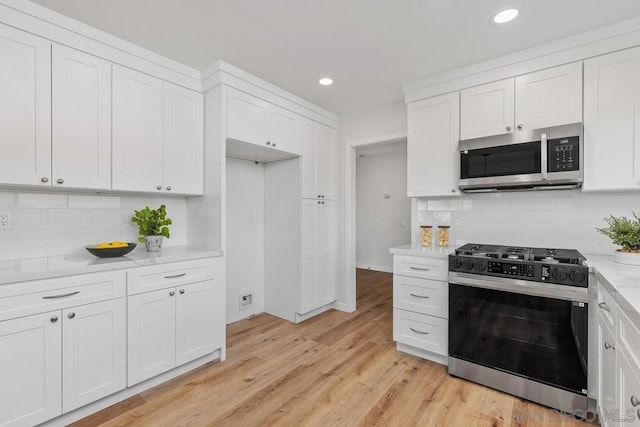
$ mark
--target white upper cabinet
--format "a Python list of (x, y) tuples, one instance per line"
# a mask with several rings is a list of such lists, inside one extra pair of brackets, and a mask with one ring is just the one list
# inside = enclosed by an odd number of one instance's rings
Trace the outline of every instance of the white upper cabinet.
[(148, 192), (155, 190), (162, 190), (162, 163), (163, 135), (162, 116), (163, 112), (162, 97), (163, 88), (161, 80), (130, 69), (114, 65), (113, 70), (113, 180), (112, 185), (114, 190), (123, 190)]
[(304, 119), (303, 124), (302, 151), (302, 197), (313, 199), (326, 199), (333, 200), (336, 198), (337, 186), (337, 132), (333, 129), (313, 121)]
[(461, 110), (460, 135), (461, 140), (477, 138), (508, 133), (512, 133), (514, 129), (514, 107), (515, 79), (512, 78), (460, 91)]
[(578, 62), (520, 76), (515, 79), (515, 122), (517, 130), (530, 130), (582, 122), (582, 63)]
[(297, 155), (301, 155), (301, 142), (302, 116), (292, 112), (254, 96), (232, 88), (228, 88), (227, 131), (227, 138), (267, 148), (273, 148), (280, 151)]
[(191, 194), (195, 195), (203, 193), (203, 106), (203, 98), (201, 94), (164, 81), (163, 86), (163, 104), (164, 108), (163, 121), (164, 125), (163, 136), (163, 180), (164, 190), (184, 194)]
[(111, 189), (111, 63), (90, 55), (62, 46), (54, 45), (52, 56), (52, 177), (53, 187), (63, 187), (107, 190)]
[(0, 80), (0, 123), (2, 123), (2, 136), (0, 140), (0, 184), (6, 184), (50, 186), (51, 170), (51, 43), (46, 40), (4, 25), (0, 24)]
[(640, 189), (640, 47), (598, 57), (585, 61), (584, 78), (584, 190)]
[(407, 189), (408, 197), (447, 196), (460, 194), (457, 185), (459, 169), (459, 154), (458, 150), (459, 132), (459, 115), (460, 111), (459, 92), (449, 94), (414, 102), (408, 104), (408, 115), (407, 170), (408, 178)]

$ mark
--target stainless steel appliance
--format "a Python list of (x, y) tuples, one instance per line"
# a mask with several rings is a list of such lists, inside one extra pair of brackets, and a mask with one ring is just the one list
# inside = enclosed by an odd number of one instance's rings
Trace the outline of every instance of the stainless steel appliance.
[(468, 244), (457, 249), (449, 258), (449, 373), (560, 410), (585, 416), (587, 411), (588, 333), (588, 268), (584, 263), (585, 259), (578, 251), (572, 250), (512, 247), (492, 245)]
[(460, 141), (460, 164), (459, 189), (468, 192), (481, 192), (509, 189), (547, 189), (576, 188), (580, 186), (583, 180), (583, 150), (580, 124), (559, 127), (472, 140)]

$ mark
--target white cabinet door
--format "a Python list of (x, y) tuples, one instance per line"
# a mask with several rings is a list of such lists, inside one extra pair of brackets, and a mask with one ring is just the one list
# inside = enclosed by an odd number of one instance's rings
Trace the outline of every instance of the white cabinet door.
[(301, 177), (302, 197), (310, 199), (320, 197), (317, 188), (317, 166), (316, 151), (319, 129), (319, 124), (307, 119), (303, 119), (302, 144), (301, 173)]
[(270, 129), (269, 133), (272, 146), (279, 150), (299, 155), (301, 154), (302, 138), (302, 116), (282, 108), (275, 105), (269, 105), (269, 125)]
[(335, 200), (337, 189), (337, 135), (336, 130), (304, 118), (303, 122), (302, 155), (301, 165), (302, 195), (303, 198), (320, 198), (324, 199)]
[(201, 282), (177, 288), (176, 311), (176, 365), (180, 365), (196, 359), (212, 352), (216, 349), (214, 340), (216, 319), (214, 295), (215, 285), (213, 280)]
[(317, 208), (318, 212), (316, 218), (316, 239), (317, 243), (316, 254), (316, 292), (317, 306), (320, 307), (335, 301), (336, 297), (337, 267), (337, 210), (335, 201), (323, 200)]
[(227, 137), (236, 140), (265, 146), (269, 140), (269, 105), (266, 101), (240, 91), (230, 88), (228, 89), (227, 128)]
[(33, 426), (61, 414), (62, 410), (61, 392), (62, 384), (62, 341), (60, 311), (56, 311), (17, 319), (0, 322), (0, 426)]
[(128, 386), (131, 386), (175, 367), (175, 339), (176, 335), (175, 314), (175, 289), (165, 289), (131, 296), (128, 297)]
[(52, 55), (52, 148), (53, 157), (52, 182), (54, 187), (65, 187), (107, 190), (111, 189), (111, 64), (99, 58), (59, 45), (54, 45)]
[(516, 77), (515, 83), (515, 122), (517, 130), (530, 130), (582, 122), (582, 63), (578, 62)]
[(299, 313), (303, 314), (312, 310), (317, 307), (317, 295), (316, 291), (317, 275), (317, 257), (316, 250), (318, 243), (317, 230), (316, 226), (317, 222), (319, 200), (302, 199), (302, 216), (301, 220), (302, 224), (301, 243), (301, 280), (299, 292)]
[(584, 190), (595, 190), (635, 189), (640, 187), (640, 47), (602, 56), (585, 61), (584, 76)]
[(162, 190), (163, 110), (163, 94), (162, 81), (142, 73), (118, 66), (113, 65), (113, 143), (112, 186), (114, 190), (137, 191), (155, 191)]
[(452, 93), (411, 103), (408, 106), (408, 123), (407, 164), (408, 184), (407, 189), (408, 197), (439, 196), (460, 195), (457, 185), (459, 166), (459, 153), (458, 149), (459, 135), (459, 92)]
[(180, 194), (199, 195), (203, 194), (203, 102), (203, 95), (170, 83), (163, 82), (163, 104), (164, 108), (163, 121), (163, 182), (164, 190)]
[(62, 314), (63, 328), (63, 411), (68, 412), (126, 388), (126, 340), (127, 328), (126, 299), (120, 298), (93, 304), (89, 304), (64, 310)]
[(619, 353), (618, 358), (617, 379), (619, 383), (618, 394), (617, 398), (619, 403), (617, 407), (620, 412), (620, 417), (622, 421), (619, 425), (626, 427), (636, 427), (640, 426), (640, 368), (633, 360), (629, 354), (625, 351)]
[[(615, 338), (602, 319), (598, 318), (598, 354), (599, 358), (598, 377), (598, 397), (597, 402), (600, 414), (609, 413), (618, 408), (616, 400), (616, 364), (616, 359)], [(608, 427), (614, 425), (610, 420), (605, 419), (603, 422), (604, 427)]]
[(460, 94), (460, 140), (512, 133), (514, 130), (514, 113), (515, 79), (512, 78), (464, 90)]
[(0, 184), (17, 184), (47, 186), (51, 184), (51, 42), (4, 25), (0, 24), (0, 90), (0, 122), (2, 126), (0, 142)]

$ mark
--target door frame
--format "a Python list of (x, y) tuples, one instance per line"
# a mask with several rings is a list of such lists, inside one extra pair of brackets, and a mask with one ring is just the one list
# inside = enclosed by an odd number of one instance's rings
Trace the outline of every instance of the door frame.
[(344, 311), (352, 312), (356, 310), (356, 149), (365, 146), (402, 142), (407, 140), (407, 132), (399, 132), (397, 133), (389, 134), (357, 140), (345, 142), (344, 153), (344, 209), (345, 239), (345, 269), (344, 273), (345, 293), (346, 294)]

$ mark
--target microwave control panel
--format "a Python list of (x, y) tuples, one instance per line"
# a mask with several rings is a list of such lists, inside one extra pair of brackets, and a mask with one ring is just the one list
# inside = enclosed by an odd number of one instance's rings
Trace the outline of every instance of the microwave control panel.
[(571, 137), (549, 139), (547, 143), (548, 163), (547, 168), (548, 172), (554, 172), (575, 171), (579, 170), (579, 159), (580, 155), (579, 150), (579, 136), (573, 136)]

